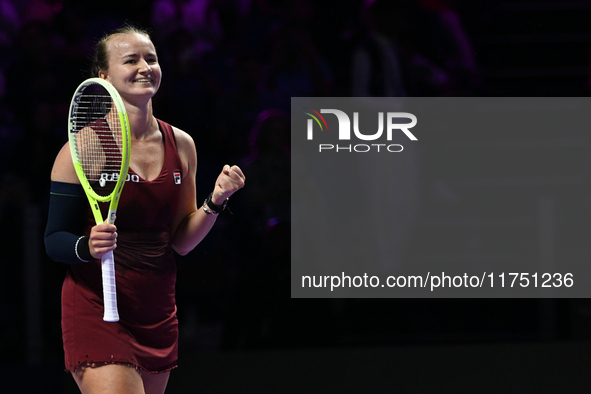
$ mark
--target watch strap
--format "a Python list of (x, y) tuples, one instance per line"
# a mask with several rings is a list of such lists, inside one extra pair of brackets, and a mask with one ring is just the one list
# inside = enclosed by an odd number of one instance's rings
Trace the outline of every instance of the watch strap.
[(209, 214), (218, 214), (222, 212), (226, 207), (229, 199), (224, 200), (222, 204), (221, 205), (213, 204), (212, 199), (213, 191), (205, 200), (203, 204), (204, 206), (204, 211)]

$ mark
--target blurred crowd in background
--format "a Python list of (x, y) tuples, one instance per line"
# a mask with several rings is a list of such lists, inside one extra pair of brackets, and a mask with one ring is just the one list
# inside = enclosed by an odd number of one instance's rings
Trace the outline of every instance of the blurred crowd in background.
[[(233, 215), (223, 215), (202, 246), (179, 260), (178, 299), (182, 349), (237, 349), (241, 348), (330, 344), (332, 330), (340, 321), (327, 317), (325, 301), (285, 303), (289, 299), (290, 255), (290, 98), (317, 96), (476, 96), (488, 94), (462, 14), (473, 13), (479, 2), (457, 2), (449, 0), (329, 0), (323, 1), (301, 0), (106, 0), (96, 3), (67, 0), (0, 0), (0, 215), (2, 247), (0, 289), (4, 307), (15, 319), (1, 331), (0, 345), (7, 354), (21, 355), (24, 322), (21, 296), (24, 271), (21, 262), (24, 248), (43, 248), (41, 234), (35, 240), (23, 235), (22, 226), (25, 206), (39, 205), (43, 227), (53, 160), (67, 139), (66, 122), (72, 91), (88, 76), (94, 44), (103, 34), (128, 22), (150, 29), (163, 72), (163, 83), (153, 102), (155, 116), (188, 132), (196, 141), (198, 156), (198, 196), (207, 196), (220, 167), (227, 162), (241, 165), (247, 177), (247, 186), (229, 202)], [(42, 256), (43, 329), (46, 352), (61, 363), (61, 346), (59, 298), (65, 267)], [(340, 304), (336, 300), (330, 307), (337, 312)], [(315, 316), (312, 325), (303, 316)]]
[[(2, 169), (11, 174), (28, 172), (26, 168), (11, 168), (17, 161), (11, 157), (27, 149), (28, 165), (38, 173), (49, 168), (55, 153), (63, 141), (63, 129), (71, 92), (88, 73), (94, 42), (106, 32), (128, 21), (151, 30), (164, 74), (161, 90), (155, 101), (156, 115), (189, 132), (201, 143), (198, 148), (202, 157), (223, 152), (227, 159), (236, 162), (254, 156), (258, 143), (280, 155), (287, 153), (285, 133), (268, 133), (274, 140), (264, 142), (265, 136), (252, 134), (272, 119), (284, 117), (289, 110), (291, 96), (421, 96), (471, 94), (479, 85), (478, 71), (468, 38), (459, 18), (447, 1), (433, 0), (382, 2), (352, 0), (317, 2), (306, 0), (204, 0), (104, 1), (99, 8), (68, 0), (41, 0), (17, 1), (1, 0), (0, 6), (0, 116), (2, 127)], [(21, 186), (28, 189), (27, 198), (37, 199), (43, 196), (34, 184)], [(281, 127), (282, 123), (273, 121), (273, 127)], [(16, 178), (27, 184), (21, 175)]]

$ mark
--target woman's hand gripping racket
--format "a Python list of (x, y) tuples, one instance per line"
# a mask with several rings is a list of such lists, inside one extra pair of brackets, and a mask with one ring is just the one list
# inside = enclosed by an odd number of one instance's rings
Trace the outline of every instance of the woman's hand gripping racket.
[[(114, 222), (120, 195), (126, 180), (129, 165), (130, 145), (130, 129), (124, 104), (115, 88), (109, 83), (99, 78), (89, 78), (77, 88), (71, 103), (69, 115), (69, 145), (75, 170), (90, 203), (97, 224), (104, 223), (98, 202), (110, 202), (107, 220), (109, 224)], [(119, 320), (117, 304), (113, 251), (110, 251), (102, 257), (102, 275), (104, 306), (104, 321), (114, 322)]]

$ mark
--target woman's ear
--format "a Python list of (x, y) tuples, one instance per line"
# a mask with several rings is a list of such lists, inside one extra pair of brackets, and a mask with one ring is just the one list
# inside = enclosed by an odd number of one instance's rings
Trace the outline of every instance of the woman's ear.
[(107, 78), (107, 74), (101, 70), (100, 72), (99, 70), (98, 76), (99, 78), (104, 79), (106, 80)]

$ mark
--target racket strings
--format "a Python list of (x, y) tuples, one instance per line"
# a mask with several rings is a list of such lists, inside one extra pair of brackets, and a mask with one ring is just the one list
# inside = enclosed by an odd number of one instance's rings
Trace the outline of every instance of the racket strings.
[(85, 95), (79, 100), (73, 120), (77, 134), (75, 139), (76, 143), (76, 150), (85, 175), (96, 194), (105, 197), (112, 193), (117, 182), (122, 163), (123, 143), (122, 131), (119, 118), (119, 114), (110, 96), (107, 92), (105, 95), (93, 94)]

